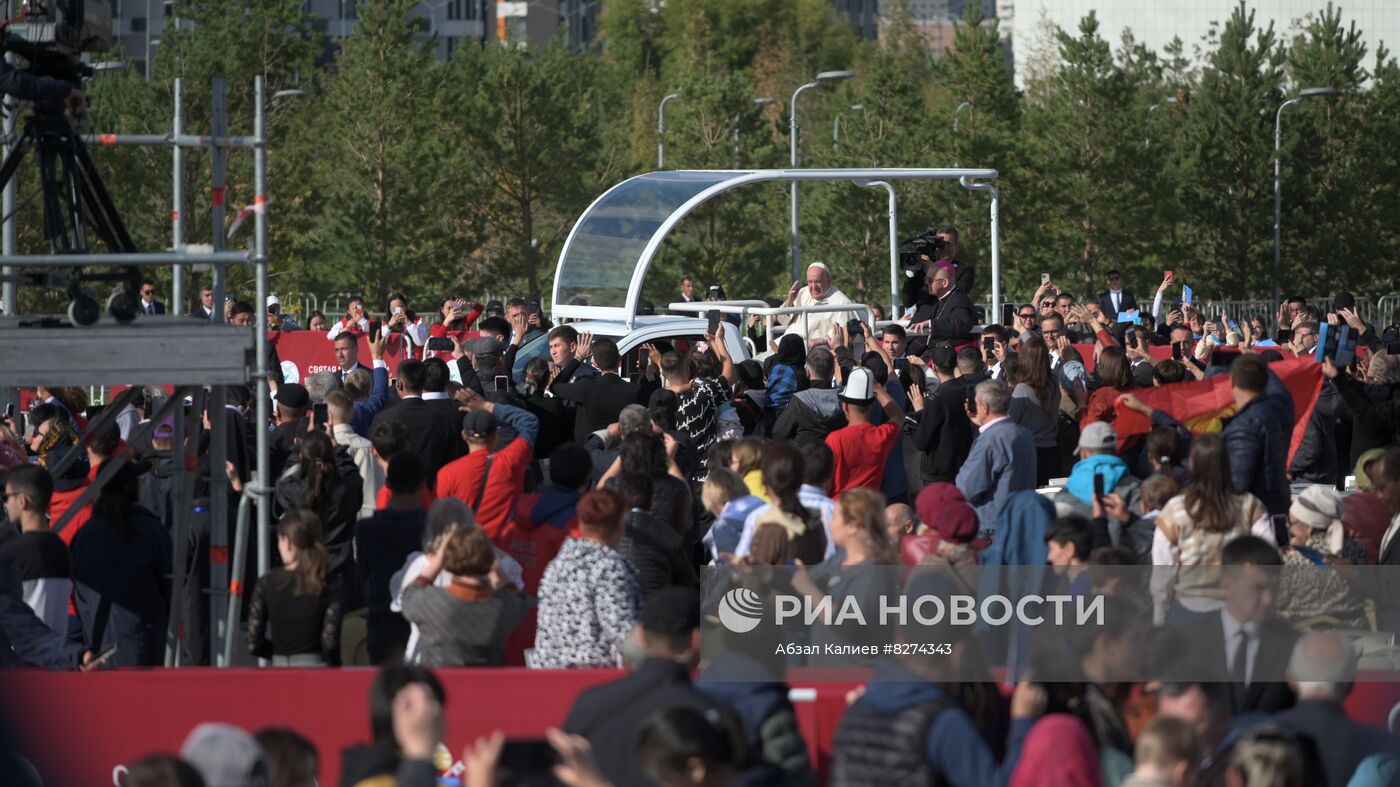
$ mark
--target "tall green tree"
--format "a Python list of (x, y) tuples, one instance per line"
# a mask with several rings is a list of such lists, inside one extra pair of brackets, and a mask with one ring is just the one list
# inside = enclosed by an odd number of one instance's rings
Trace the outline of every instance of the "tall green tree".
[(1182, 264), (1176, 267), (1177, 280), (1187, 283), (1217, 282), (1238, 294), (1267, 294), (1270, 284), (1272, 183), (1272, 140), (1274, 113), (1281, 99), (1284, 54), (1279, 48), (1272, 23), (1262, 28), (1255, 24), (1255, 13), (1242, 2), (1236, 6), (1207, 53), (1197, 89), (1192, 92), (1181, 135), (1179, 154), (1183, 157), (1180, 187), (1186, 208), (1189, 237)]
[(1049, 82), (1032, 91), (1040, 99), (1027, 105), (1023, 127), (1027, 141), (1028, 170), (1040, 176), (1025, 191), (1040, 241), (1018, 257), (1038, 262), (1041, 270), (1065, 272), (1060, 284), (1089, 295), (1100, 285), (1108, 268), (1121, 268), (1126, 275), (1151, 250), (1157, 236), (1143, 231), (1153, 214), (1153, 195), (1146, 187), (1154, 171), (1147, 158), (1142, 134), (1144, 109), (1137, 100), (1146, 80), (1142, 70), (1116, 62), (1109, 44), (1098, 33), (1098, 21), (1092, 13), (1080, 21), (1078, 33), (1056, 32), (1062, 62), (1049, 75)]
[(1395, 248), (1378, 229), (1399, 209), (1394, 190), (1385, 180), (1397, 175), (1396, 157), (1379, 153), (1367, 140), (1374, 137), (1394, 139), (1400, 123), (1377, 105), (1380, 89), (1365, 90), (1371, 75), (1366, 68), (1367, 48), (1355, 24), (1345, 25), (1341, 10), (1330, 5), (1319, 14), (1308, 18), (1288, 48), (1287, 73), (1297, 87), (1328, 86), (1340, 91), (1336, 97), (1308, 99), (1289, 109), (1284, 119), (1283, 180), (1285, 188), (1283, 207), (1283, 288), (1292, 291), (1305, 285), (1318, 294), (1375, 286), (1377, 263), (1393, 259)]
[[(1020, 175), (1022, 153), (1019, 140), (1024, 105), (1002, 42), (998, 21), (984, 17), (979, 3), (967, 3), (965, 14), (955, 28), (953, 48), (935, 65), (935, 90), (928, 117), (929, 128), (936, 130), (934, 137), (943, 140), (935, 166), (955, 166), (997, 169), (999, 175), (995, 183), (1003, 204), (1000, 229), (1005, 249), (1025, 248), (1038, 242), (1034, 232), (1019, 233), (1017, 217), (1026, 214), (1021, 188), (1027, 180)], [(979, 272), (974, 296), (980, 299), (990, 293), (990, 225), (989, 198), (985, 193), (965, 190), (951, 183), (939, 187), (939, 201), (924, 225), (952, 224), (959, 228), (962, 263), (974, 265)], [(1009, 288), (1026, 276), (1024, 268), (1003, 266), (1002, 279), (1008, 298), (1014, 291)]]
[(443, 200), (449, 180), (461, 176), (445, 167), (447, 147), (434, 120), (440, 103), (442, 70), (427, 48), (415, 39), (419, 28), (413, 18), (414, 0), (374, 0), (358, 5), (358, 22), (338, 57), (338, 73), (327, 84), (319, 127), (321, 150), (315, 169), (317, 228), (299, 254), (302, 265), (322, 280), (343, 282), (379, 301), (396, 288), (423, 289), (449, 278), (460, 250), (452, 245), (455, 216), (467, 208)]
[[(570, 53), (558, 42), (541, 51), (516, 48), (490, 48), (455, 59), (448, 104), (459, 108), (447, 123), (454, 150), (453, 165), (471, 186), (471, 193), (458, 196), (469, 200), (487, 228), (489, 240), (477, 262), (482, 273), (490, 272), (489, 282), (523, 284), (530, 293), (543, 293), (552, 279), (554, 261), (573, 221), (599, 191), (603, 180), (615, 174), (600, 144), (607, 108), (597, 103), (598, 66), (593, 56)], [(475, 77), (470, 81), (459, 78), (462, 67)], [(477, 57), (482, 59), (479, 67), (470, 64)]]

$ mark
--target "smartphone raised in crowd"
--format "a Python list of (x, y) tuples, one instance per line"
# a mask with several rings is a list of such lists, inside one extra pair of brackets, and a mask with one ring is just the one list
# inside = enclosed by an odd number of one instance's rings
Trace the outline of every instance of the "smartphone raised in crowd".
[(893, 359), (893, 365), (896, 372), (907, 372), (910, 367), (909, 359), (906, 357)]
[(495, 390), (499, 392), (508, 390), (510, 378), (505, 375), (497, 375), (494, 379)]
[(381, 332), (381, 322), (377, 320), (371, 320), (368, 325), (368, 336), (373, 337), (377, 337)]
[(977, 409), (975, 386), (969, 386), (966, 395), (966, 404), (967, 410), (971, 413), (975, 413)]
[(328, 409), (326, 404), (322, 402), (313, 405), (313, 426), (318, 429), (323, 428), (328, 420)]
[(452, 339), (448, 337), (437, 337), (433, 338), (429, 338), (426, 343), (426, 348), (430, 351), (442, 351), (451, 352), (454, 348)]
[(721, 312), (717, 310), (709, 310), (707, 313), (707, 333), (712, 336), (716, 334), (719, 329), (721, 318)]
[(1050, 273), (1041, 273), (1041, 285), (1048, 283), (1050, 280)]
[(1096, 499), (1101, 500), (1105, 495), (1105, 479), (1103, 475), (1097, 473), (1093, 475), (1093, 493)]

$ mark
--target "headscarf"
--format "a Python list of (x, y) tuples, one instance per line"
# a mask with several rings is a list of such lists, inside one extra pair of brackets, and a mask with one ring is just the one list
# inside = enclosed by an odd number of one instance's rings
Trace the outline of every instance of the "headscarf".
[(1090, 732), (1078, 718), (1067, 714), (1050, 714), (1036, 721), (1025, 740), (1020, 758), (1010, 780), (1011, 787), (1103, 787), (1099, 755)]
[(1289, 510), (1290, 517), (1306, 525), (1315, 531), (1325, 531), (1326, 545), (1329, 554), (1340, 554), (1343, 546), (1344, 528), (1341, 520), (1343, 515), (1343, 505), (1341, 495), (1333, 488), (1325, 485), (1315, 484), (1307, 487), (1294, 501)]
[(953, 483), (940, 482), (927, 485), (920, 492), (916, 500), (916, 510), (919, 520), (938, 533), (941, 539), (961, 544), (970, 542), (978, 532), (979, 524), (976, 512), (966, 501), (963, 495)]
[(1375, 487), (1374, 481), (1366, 471), (1366, 466), (1378, 460), (1385, 455), (1387, 449), (1379, 448), (1364, 451), (1358, 458), (1353, 471), (1357, 491), (1365, 492), (1373, 491)]

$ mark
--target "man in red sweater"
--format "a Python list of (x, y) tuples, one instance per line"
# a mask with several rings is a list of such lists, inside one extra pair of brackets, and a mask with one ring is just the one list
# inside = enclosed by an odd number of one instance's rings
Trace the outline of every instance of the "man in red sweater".
[[(520, 408), (488, 401), (470, 389), (461, 389), (456, 399), (466, 412), (462, 424), (462, 436), (470, 449), (467, 455), (447, 464), (439, 471), (436, 484), (436, 497), (454, 496), (464, 501), (475, 513), (478, 523), (494, 541), (509, 520), (514, 501), (523, 491), (524, 474), (532, 458), (540, 421), (536, 416)], [(518, 437), (502, 449), (496, 450), (497, 419), (512, 427)]]
[[(847, 374), (845, 387), (838, 396), (848, 425), (829, 434), (825, 441), (835, 457), (831, 494), (833, 498), (846, 489), (864, 487), (879, 491), (882, 485), (886, 461), (903, 425), (904, 414), (871, 372), (863, 367), (857, 367)], [(870, 405), (877, 401), (887, 415), (887, 421), (876, 427), (870, 423)]]

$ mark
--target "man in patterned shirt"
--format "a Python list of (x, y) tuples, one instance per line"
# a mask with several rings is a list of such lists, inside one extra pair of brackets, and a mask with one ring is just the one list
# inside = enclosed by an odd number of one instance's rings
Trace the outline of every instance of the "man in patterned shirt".
[[(679, 400), (674, 426), (676, 430), (690, 439), (697, 456), (703, 457), (719, 436), (718, 417), (721, 408), (728, 404), (728, 394), (736, 375), (733, 360), (724, 344), (725, 327), (722, 322), (715, 335), (705, 336), (722, 365), (721, 378), (693, 378), (694, 369), (690, 357), (675, 350), (662, 354), (653, 349), (651, 359), (660, 369), (667, 389), (675, 393)], [(693, 481), (704, 482), (704, 467), (696, 469), (699, 477), (692, 477)]]

